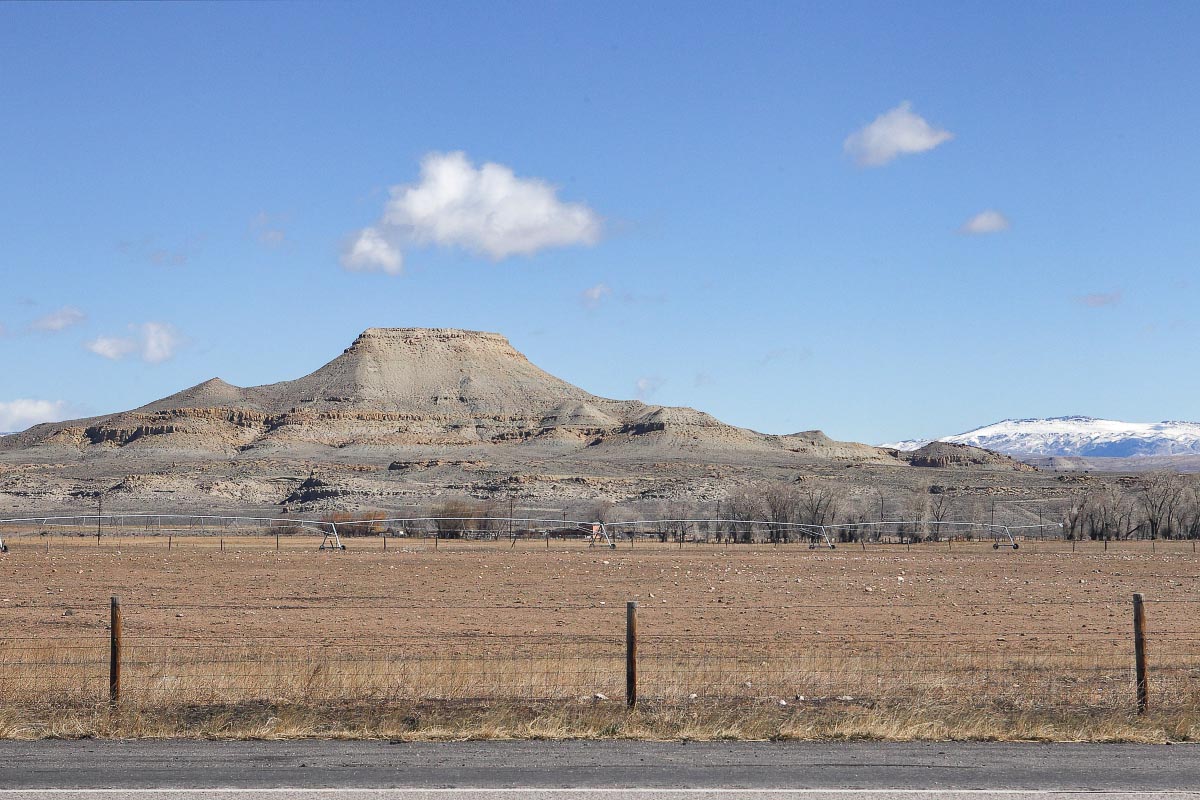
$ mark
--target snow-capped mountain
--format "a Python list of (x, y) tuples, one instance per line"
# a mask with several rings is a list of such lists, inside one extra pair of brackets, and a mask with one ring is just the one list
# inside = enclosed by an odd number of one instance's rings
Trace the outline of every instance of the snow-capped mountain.
[[(1200, 423), (1176, 421), (1153, 423), (1132, 423), (1081, 416), (1069, 416), (1044, 419), (1005, 420), (957, 435), (942, 437), (939, 441), (971, 445), (1011, 455), (1102, 457), (1120, 458), (1177, 455), (1200, 455)], [(929, 440), (907, 440), (883, 445), (901, 450), (914, 450), (928, 444)]]

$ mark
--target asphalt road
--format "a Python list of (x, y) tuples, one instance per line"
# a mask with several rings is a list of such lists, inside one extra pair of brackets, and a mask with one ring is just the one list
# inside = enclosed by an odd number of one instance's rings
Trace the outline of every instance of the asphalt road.
[(1006, 798), (1071, 796), (1200, 798), (1200, 746), (973, 743), (770, 743), (516, 742), (418, 743), (299, 741), (284, 742), (84, 741), (0, 742), (0, 798), (136, 798), (140, 800), (178, 800), (183, 797), (289, 800), (304, 797), (335, 797), (341, 800), (490, 798), (543, 800), (636, 797), (642, 800), (691, 800), (695, 798), (873, 798)]

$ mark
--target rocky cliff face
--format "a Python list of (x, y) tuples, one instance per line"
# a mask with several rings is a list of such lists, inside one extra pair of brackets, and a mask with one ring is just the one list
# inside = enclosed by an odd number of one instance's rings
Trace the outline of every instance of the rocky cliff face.
[(1035, 471), (1035, 468), (1008, 456), (977, 447), (947, 442), (932, 442), (914, 451), (901, 453), (913, 466), (931, 468), (973, 467), (995, 468), (1020, 471)]

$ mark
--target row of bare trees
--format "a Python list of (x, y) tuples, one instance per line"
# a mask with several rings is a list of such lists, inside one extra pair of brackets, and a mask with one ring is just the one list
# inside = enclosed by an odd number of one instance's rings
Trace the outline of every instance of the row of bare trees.
[[(661, 500), (618, 506), (606, 500), (568, 512), (572, 519), (611, 524), (613, 536), (657, 536), (664, 540), (690, 540), (785, 543), (811, 541), (816, 528), (837, 526), (837, 538), (843, 541), (886, 538), (911, 541), (977, 534), (979, 529), (957, 528), (951, 522), (1046, 524), (1042, 532), (1057, 535), (1057, 521), (1062, 521), (1062, 535), (1071, 539), (1200, 538), (1200, 475), (1156, 472), (1115, 480), (1051, 506), (1022, 509), (988, 497), (939, 486), (856, 487), (824, 478), (805, 476), (796, 480), (738, 487), (720, 501)], [(419, 531), (444, 538), (520, 536), (521, 524), (504, 519), (512, 515), (510, 504), (500, 500), (462, 497), (444, 500), (415, 515), (438, 518), (405, 525), (411, 535)], [(385, 530), (379, 513), (347, 528), (341, 524), (353, 515), (341, 513), (331, 516), (345, 535), (377, 535)], [(996, 517), (998, 501), (1002, 505), (1003, 518)]]
[(729, 532), (736, 541), (749, 541), (753, 534), (753, 521), (766, 522), (766, 537), (768, 541), (783, 543), (811, 538), (800, 531), (799, 526), (820, 526), (836, 524), (848, 493), (844, 487), (827, 481), (813, 479), (794, 482), (778, 482), (759, 487), (744, 487), (733, 492), (727, 497), (725, 517), (730, 521)]
[(1148, 473), (1135, 478), (1107, 485), (1076, 498), (1066, 510), (1063, 520), (1064, 533), (1070, 539), (1098, 539), (1159, 538), (1200, 539), (1200, 476), (1161, 471)]

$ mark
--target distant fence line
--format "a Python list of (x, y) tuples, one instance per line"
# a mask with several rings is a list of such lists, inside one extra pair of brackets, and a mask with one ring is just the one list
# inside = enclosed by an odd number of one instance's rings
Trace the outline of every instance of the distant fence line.
[(1047, 531), (1060, 532), (1061, 524), (1022, 525), (1018, 526), (959, 520), (894, 520), (824, 524), (741, 518), (648, 519), (625, 521), (592, 521), (523, 516), (408, 516), (404, 517), (335, 515), (335, 519), (195, 514), (137, 513), (131, 514), (55, 515), (0, 519), (0, 542), (6, 534), (11, 538), (57, 532), (64, 535), (95, 536), (98, 541), (105, 535), (139, 536), (173, 534), (246, 536), (311, 534), (322, 536), (320, 549), (345, 549), (344, 537), (379, 536), (451, 539), (583, 538), (615, 548), (617, 541), (646, 538), (677, 542), (798, 543), (835, 548), (839, 542), (891, 541), (900, 544), (942, 539), (943, 531), (951, 536), (980, 537), (994, 541), (995, 546), (1020, 547), (1016, 538), (1037, 531), (1042, 538)]

